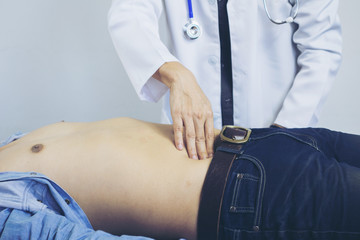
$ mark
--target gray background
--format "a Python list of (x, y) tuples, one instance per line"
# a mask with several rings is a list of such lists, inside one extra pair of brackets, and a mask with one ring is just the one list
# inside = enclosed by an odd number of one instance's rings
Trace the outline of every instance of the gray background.
[[(160, 120), (160, 104), (141, 102), (137, 97), (115, 53), (107, 28), (107, 14), (111, 1), (105, 0), (0, 0), (0, 139), (4, 139), (9, 135), (17, 131), (27, 132), (44, 125), (60, 121), (90, 121), (122, 116), (127, 116), (155, 122)], [(360, 134), (360, 83), (358, 75), (360, 47), (359, 20), (358, 10), (360, 6), (360, 0), (342, 0), (340, 4), (340, 15), (343, 26), (344, 48), (344, 57), (342, 67), (323, 111), (319, 126)], [(166, 42), (166, 35), (162, 29), (162, 34)]]

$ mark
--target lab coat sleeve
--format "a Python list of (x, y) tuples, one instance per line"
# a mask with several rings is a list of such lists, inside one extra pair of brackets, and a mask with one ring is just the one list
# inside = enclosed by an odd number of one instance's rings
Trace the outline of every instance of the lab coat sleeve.
[(293, 41), (300, 53), (297, 60), (299, 70), (296, 76), (292, 86), (275, 121), (275, 123), (288, 127), (300, 127), (313, 126), (317, 123), (320, 111), (338, 71), (341, 61), (342, 41), (341, 32), (341, 28), (337, 12), (338, 8), (339, 0), (302, 0), (299, 6), (299, 13), (295, 21), (298, 27), (293, 36)]
[(109, 31), (113, 41), (115, 48), (127, 74), (141, 100), (156, 102), (163, 96), (168, 89), (165, 85), (151, 77), (164, 62), (178, 61), (170, 52), (160, 39), (159, 30), (159, 19), (163, 10), (162, 0), (113, 0), (108, 16)]

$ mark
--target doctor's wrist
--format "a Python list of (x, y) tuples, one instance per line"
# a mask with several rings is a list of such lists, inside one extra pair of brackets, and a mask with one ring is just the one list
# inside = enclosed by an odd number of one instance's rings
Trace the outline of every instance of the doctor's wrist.
[(178, 82), (185, 77), (192, 73), (180, 63), (178, 62), (167, 62), (160, 66), (159, 68), (153, 75), (153, 77), (163, 83), (168, 87), (169, 87), (170, 89), (173, 84)]
[(154, 73), (152, 77), (163, 83), (168, 87), (170, 88), (174, 80), (172, 74), (173, 69), (172, 62), (167, 62), (165, 63), (159, 67), (159, 69)]

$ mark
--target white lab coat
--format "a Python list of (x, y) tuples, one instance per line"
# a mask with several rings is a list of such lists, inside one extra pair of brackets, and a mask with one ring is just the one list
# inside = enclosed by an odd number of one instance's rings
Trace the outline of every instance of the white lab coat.
[[(262, 0), (229, 0), (227, 6), (231, 39), (233, 78), (234, 124), (246, 127), (266, 127), (275, 122), (286, 127), (300, 127), (313, 126), (317, 123), (320, 111), (340, 65), (342, 45), (341, 29), (337, 13), (339, 0), (299, 0), (299, 13), (293, 24), (276, 25), (270, 22), (265, 12)], [(119, 57), (137, 93), (142, 100), (157, 101), (165, 94), (162, 122), (171, 123), (168, 87), (151, 77), (162, 64), (169, 61), (178, 61), (192, 71), (201, 87), (211, 103), (214, 115), (214, 124), (217, 129), (222, 127), (220, 88), (220, 51), (217, 0), (193, 0), (194, 18), (202, 28), (202, 35), (196, 40), (190, 40), (185, 37), (183, 27), (188, 21), (188, 13), (187, 0), (113, 0), (112, 6), (109, 12), (109, 30)], [(267, 0), (268, 8), (273, 18), (285, 19), (290, 15), (291, 5), (287, 0)], [(173, 47), (169, 50), (160, 39), (158, 20), (164, 8)]]

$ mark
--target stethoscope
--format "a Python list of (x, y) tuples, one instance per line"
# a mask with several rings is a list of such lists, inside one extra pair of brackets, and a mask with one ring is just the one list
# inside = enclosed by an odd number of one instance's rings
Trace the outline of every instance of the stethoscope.
[(194, 19), (192, 4), (192, 0), (188, 0), (188, 4), (189, 18), (187, 23), (185, 24), (184, 29), (185, 36), (186, 36), (191, 39), (197, 39), (201, 34), (201, 29), (199, 25)]
[[(192, 0), (188, 0), (189, 19), (187, 23), (185, 24), (184, 29), (185, 36), (186, 36), (190, 39), (197, 39), (201, 34), (201, 29), (199, 25), (194, 19), (194, 17), (192, 5)], [(299, 5), (299, 0), (295, 0), (295, 3), (292, 8), (290, 15), (284, 20), (275, 19), (271, 16), (267, 7), (267, 5), (266, 0), (263, 0), (263, 3), (266, 14), (270, 21), (274, 23), (275, 24), (279, 25), (287, 23), (293, 23), (296, 17), (297, 17)]]

